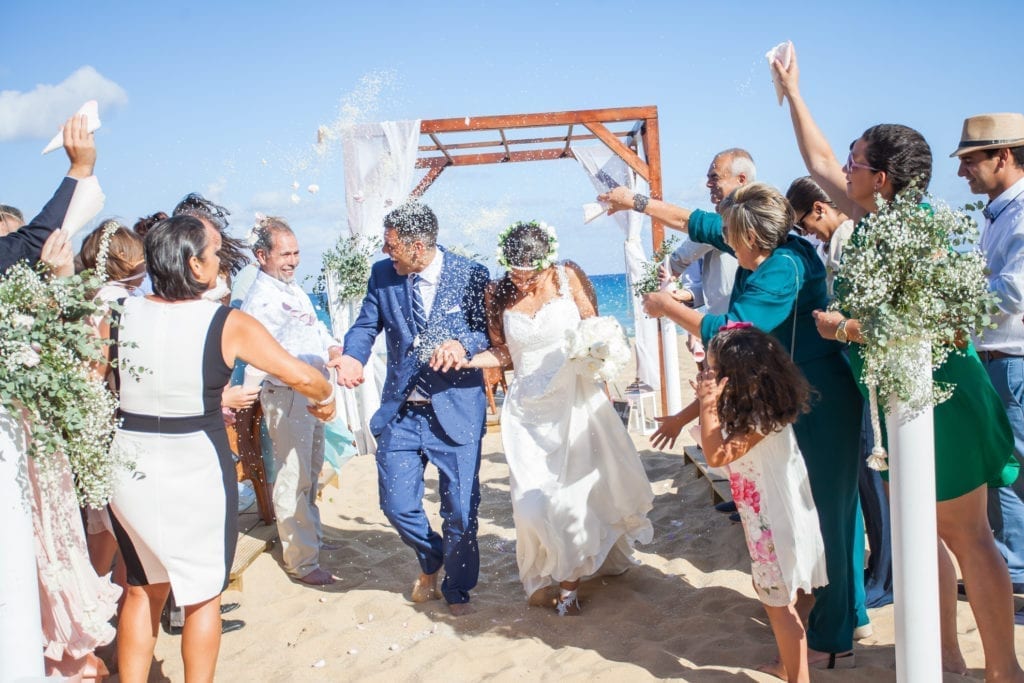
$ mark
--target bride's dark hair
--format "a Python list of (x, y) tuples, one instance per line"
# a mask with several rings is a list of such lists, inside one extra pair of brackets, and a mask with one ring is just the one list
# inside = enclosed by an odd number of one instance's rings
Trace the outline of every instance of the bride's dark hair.
[[(548, 256), (551, 245), (551, 238), (546, 229), (536, 222), (516, 222), (502, 236), (500, 243), (504, 261), (510, 266), (529, 267), (542, 261)], [(494, 310), (499, 314), (512, 305), (517, 291), (507, 271), (504, 275), (496, 281), (494, 289)]]

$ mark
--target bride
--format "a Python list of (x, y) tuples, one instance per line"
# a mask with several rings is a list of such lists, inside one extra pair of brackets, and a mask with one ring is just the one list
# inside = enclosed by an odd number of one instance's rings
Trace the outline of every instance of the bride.
[(514, 366), (514, 375), (502, 410), (501, 435), (509, 469), (520, 578), (532, 604), (545, 600), (548, 587), (557, 582), (561, 590), (554, 606), (559, 614), (579, 615), (578, 588), (581, 578), (596, 574), (620, 574), (632, 566), (632, 541), (650, 542), (653, 529), (645, 514), (652, 508), (653, 492), (631, 440), (596, 378), (580, 375), (567, 359), (566, 333), (576, 329), (582, 319), (597, 315), (596, 295), (587, 275), (573, 262), (557, 263), (557, 239), (553, 229), (537, 221), (513, 224), (499, 236), (498, 262), (509, 270), (501, 279), (491, 282), (485, 294), (491, 348), (472, 357), (467, 366), (477, 368)]

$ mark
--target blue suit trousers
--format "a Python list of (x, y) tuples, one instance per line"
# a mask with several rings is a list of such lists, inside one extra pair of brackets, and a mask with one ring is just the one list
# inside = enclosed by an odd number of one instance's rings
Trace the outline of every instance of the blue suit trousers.
[[(478, 475), (481, 453), (480, 439), (472, 439), (462, 446), (448, 438), (439, 424), (431, 406), (404, 404), (394, 419), (387, 424), (379, 436), (376, 458), (381, 508), (404, 542), (415, 550), (422, 573), (433, 574), (444, 566), (446, 575), (440, 590), (449, 604), (467, 603), (470, 599), (469, 591), (476, 586), (479, 573), (478, 522), (477, 515), (480, 498)], [(428, 461), (437, 468), (439, 475), (440, 514), (442, 518), (442, 534), (438, 535), (431, 527), (422, 504), (424, 492), (424, 472)]]

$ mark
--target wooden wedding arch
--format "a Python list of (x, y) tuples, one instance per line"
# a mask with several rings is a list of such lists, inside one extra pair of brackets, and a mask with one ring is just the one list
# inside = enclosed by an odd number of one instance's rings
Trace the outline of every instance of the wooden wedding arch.
[[(420, 145), (416, 168), (428, 171), (411, 193), (413, 199), (421, 197), (445, 170), (450, 167), (574, 158), (571, 146), (575, 141), (600, 140), (648, 183), (651, 198), (663, 199), (658, 115), (656, 105), (571, 111), (421, 120), (420, 134), (429, 140)], [(659, 371), (662, 377), (661, 388), (662, 411), (667, 412), (667, 389), (664, 379), (664, 352), (659, 336)], [(655, 250), (660, 246), (664, 237), (664, 224), (652, 217), (652, 239)], [(467, 140), (471, 133), (486, 139)]]

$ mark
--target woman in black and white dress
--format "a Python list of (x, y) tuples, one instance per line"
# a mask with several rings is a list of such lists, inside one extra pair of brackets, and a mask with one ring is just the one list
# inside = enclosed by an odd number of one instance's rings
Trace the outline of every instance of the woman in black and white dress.
[(185, 607), (182, 647), (186, 681), (213, 681), (220, 640), (220, 594), (226, 587), (237, 536), (237, 492), (234, 469), (221, 414), (221, 394), (237, 357), (274, 375), (311, 400), (310, 412), (324, 421), (334, 417), (334, 389), (319, 371), (289, 355), (253, 317), (202, 298), (203, 292), (215, 285), (219, 269), (220, 232), (192, 216), (178, 216), (161, 221), (145, 237), (145, 252), (154, 294), (128, 300), (111, 331), (116, 343), (110, 352), (117, 357), (121, 423), (112, 448), (126, 449), (136, 468), (119, 481), (110, 503), (111, 520), (128, 570), (128, 590), (120, 619), (118, 650), (121, 681), (146, 681), (152, 659), (160, 612), (172, 586), (177, 602)]

